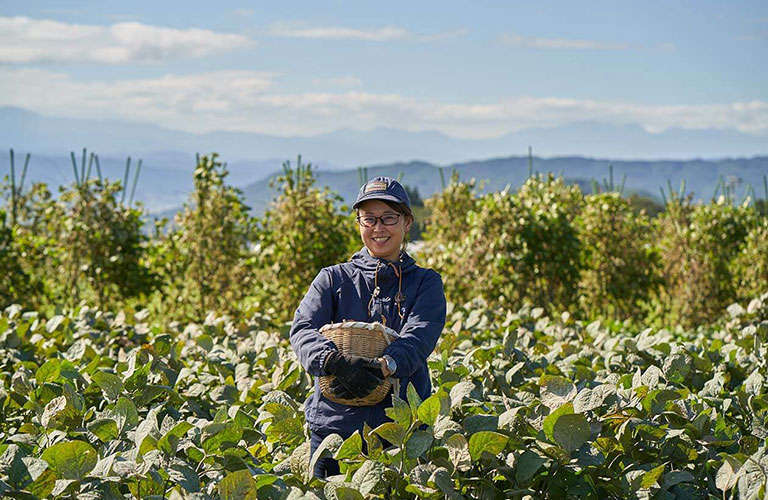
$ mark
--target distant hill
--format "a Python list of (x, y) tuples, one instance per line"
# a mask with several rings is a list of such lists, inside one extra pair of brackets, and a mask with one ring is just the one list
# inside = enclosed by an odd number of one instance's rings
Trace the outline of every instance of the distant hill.
[(106, 121), (51, 117), (12, 107), (0, 107), (0, 149), (15, 148), (20, 151), (49, 156), (68, 155), (69, 150), (87, 147), (105, 156), (127, 157), (147, 157), (157, 152), (181, 152), (185, 154), (219, 152), (224, 160), (232, 162), (274, 159), (284, 160), (302, 154), (305, 159), (329, 170), (402, 161), (420, 160), (442, 165), (476, 159), (497, 158), (526, 154), (529, 144), (533, 146), (534, 154), (545, 157), (566, 156), (581, 156), (622, 159), (673, 159), (744, 157), (768, 154), (768, 138), (729, 130), (704, 129), (700, 130), (669, 129), (663, 132), (651, 134), (637, 124), (617, 125), (586, 121), (556, 127), (524, 129), (491, 139), (462, 139), (450, 137), (438, 131), (411, 131), (382, 128), (360, 131), (344, 129), (312, 136), (281, 137), (258, 133), (223, 131), (198, 134), (166, 129), (155, 125), (114, 120)]
[[(629, 161), (585, 158), (581, 157), (533, 158), (533, 170), (537, 172), (550, 172), (564, 176), (569, 182), (578, 183), (584, 190), (593, 178), (602, 184), (602, 180), (608, 178), (611, 164), (613, 167), (614, 185), (618, 186), (626, 173), (625, 193), (635, 192), (661, 198), (660, 188), (668, 191), (668, 181), (677, 191), (684, 179), (686, 193), (693, 193), (696, 199), (710, 199), (720, 176), (731, 186), (738, 197), (743, 196), (748, 184), (754, 188), (759, 198), (763, 198), (763, 176), (768, 174), (768, 155), (749, 159), (670, 161)], [(485, 191), (498, 191), (508, 185), (513, 189), (519, 187), (528, 177), (528, 157), (508, 157), (488, 160), (459, 163), (454, 166), (462, 180), (474, 178), (483, 181)], [(368, 168), (368, 178), (383, 175), (396, 177), (403, 172), (403, 183), (417, 188), (423, 197), (428, 197), (441, 189), (439, 166), (424, 162), (411, 162), (382, 165)], [(359, 188), (357, 170), (337, 171), (320, 171), (315, 171), (318, 185), (327, 186), (341, 195), (348, 203), (354, 201)], [(262, 213), (275, 193), (269, 186), (269, 179), (264, 179), (243, 188), (247, 202), (256, 213)], [(451, 169), (444, 169), (444, 175), (447, 182), (451, 174)]]
[[(26, 182), (46, 181), (55, 193), (59, 184), (71, 182), (74, 177), (69, 153), (74, 149), (79, 163), (83, 145), (99, 153), (104, 174), (111, 179), (123, 179), (126, 157), (132, 156), (134, 169), (138, 158), (144, 159), (136, 196), (152, 214), (171, 213), (185, 201), (193, 187), (194, 153), (218, 152), (231, 170), (229, 182), (245, 190), (247, 199), (257, 213), (262, 212), (272, 195), (268, 187), (268, 177), (280, 171), (282, 162), (289, 158), (294, 164), (297, 153), (317, 167), (318, 183), (332, 187), (349, 201), (357, 191), (357, 165), (368, 165), (369, 176), (404, 172), (404, 181), (428, 196), (440, 188), (439, 166), (457, 168), (463, 178), (488, 179), (487, 190), (520, 185), (527, 175), (527, 157), (509, 155), (522, 154), (533, 144), (536, 170), (562, 172), (565, 177), (587, 187), (591, 178), (603, 179), (613, 163), (616, 184), (627, 173), (626, 189), (657, 195), (669, 178), (676, 189), (684, 178), (697, 197), (709, 197), (720, 174), (730, 179), (739, 194), (751, 183), (762, 197), (762, 175), (767, 173), (768, 139), (731, 130), (689, 130), (671, 129), (652, 135), (637, 125), (614, 125), (592, 122), (574, 123), (554, 128), (525, 129), (494, 139), (457, 139), (435, 131), (414, 132), (383, 128), (364, 131), (343, 130), (312, 136), (281, 137), (245, 132), (224, 131), (196, 134), (166, 129), (152, 124), (50, 117), (12, 107), (0, 107), (0, 148), (14, 148), (19, 159), (27, 152), (33, 153)], [(8, 172), (7, 159), (0, 157), (0, 176)]]

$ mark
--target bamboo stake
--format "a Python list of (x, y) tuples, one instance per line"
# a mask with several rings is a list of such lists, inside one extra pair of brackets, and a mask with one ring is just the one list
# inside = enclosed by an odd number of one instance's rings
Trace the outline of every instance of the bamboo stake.
[(95, 155), (95, 160), (97, 171), (99, 178), (100, 183), (103, 183), (102, 171), (101, 171), (99, 159), (98, 155)]
[(76, 161), (74, 152), (72, 150), (71, 155), (71, 159), (74, 173), (76, 186), (80, 185), (79, 175), (78, 177), (77, 163)]
[(12, 201), (11, 210), (11, 227), (16, 226), (16, 195), (15, 172), (15, 167), (14, 152), (12, 148), (10, 150), (10, 165), (11, 187), (11, 197)]
[(130, 196), (129, 201), (129, 207), (132, 206), (133, 201), (136, 188), (142, 164), (142, 159), (139, 159), (137, 165)]
[(86, 148), (83, 148), (82, 153), (81, 168), (80, 175), (81, 173), (80, 178), (82, 180), (81, 184), (85, 184), (87, 180), (85, 175), (86, 165)]
[(530, 178), (533, 174), (533, 163), (532, 152), (532, 148), (529, 144), (528, 151), (528, 178)]
[(122, 191), (121, 204), (124, 203), (127, 190), (127, 187), (130, 169), (131, 158), (130, 155), (127, 159), (126, 164), (124, 177), (124, 181), (122, 187)]
[(88, 179), (89, 180), (94, 160), (94, 156), (95, 156), (93, 152), (92, 151), (89, 157), (88, 165), (85, 177), (85, 182), (87, 183)]

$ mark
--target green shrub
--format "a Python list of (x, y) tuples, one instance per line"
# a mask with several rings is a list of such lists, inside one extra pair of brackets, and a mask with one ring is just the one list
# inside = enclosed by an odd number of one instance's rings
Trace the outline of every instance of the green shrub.
[(657, 217), (655, 229), (662, 265), (662, 276), (664, 284), (657, 297), (655, 310), (651, 314), (667, 325), (678, 324), (685, 328), (714, 321), (720, 312), (738, 297), (734, 284), (734, 260), (739, 253), (750, 230), (757, 222), (757, 215), (753, 207), (746, 204), (734, 207), (723, 198), (708, 204), (691, 204), (689, 198), (674, 197), (668, 202), (666, 210)]
[(354, 219), (348, 213), (348, 208), (341, 204), (341, 197), (325, 188), (321, 189), (314, 186), (315, 180), (310, 164), (302, 164), (300, 156), (294, 169), (288, 161), (283, 165), (284, 174), (273, 181), (272, 187), (279, 187), (278, 195), (260, 221), (257, 251), (259, 274), (263, 284), (263, 303), (268, 307), (277, 306), (272, 314), (276, 319), (286, 321), (291, 319), (300, 301), (314, 278), (322, 268), (348, 260), (351, 254), (362, 247)]
[(743, 301), (768, 291), (768, 217), (762, 216), (746, 237), (743, 247), (738, 254), (734, 262), (734, 288), (738, 299)]
[(641, 318), (652, 290), (659, 285), (657, 252), (653, 246), (650, 220), (642, 213), (635, 215), (632, 203), (615, 192), (584, 196), (583, 208), (577, 219), (578, 237), (581, 244), (582, 270), (579, 285), (579, 303), (582, 313), (589, 318), (603, 317), (621, 321)]
[(252, 258), (249, 246), (255, 224), (239, 190), (226, 184), (227, 169), (218, 159), (218, 154), (199, 157), (194, 174), (194, 191), (181, 212), (176, 216), (173, 227), (167, 235), (158, 234), (150, 252), (153, 270), (161, 277), (162, 292), (154, 298), (153, 308), (162, 309), (172, 317), (202, 320), (209, 311), (215, 311), (232, 314), (244, 308), (243, 300), (254, 292), (255, 282)]

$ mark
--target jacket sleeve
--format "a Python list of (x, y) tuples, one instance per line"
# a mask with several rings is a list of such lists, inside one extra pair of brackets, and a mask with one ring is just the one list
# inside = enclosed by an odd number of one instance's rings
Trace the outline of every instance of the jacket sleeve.
[(425, 365), (429, 355), (433, 352), (446, 321), (446, 303), (441, 276), (433, 270), (429, 270), (419, 289), (416, 301), (407, 319), (400, 332), (400, 337), (389, 345), (384, 352), (392, 357), (397, 364), (397, 369), (394, 376), (398, 378), (408, 378), (421, 366)]
[(295, 313), (289, 336), (292, 347), (298, 358), (300, 363), (309, 374), (316, 376), (326, 376), (323, 366), (325, 359), (330, 352), (337, 350), (337, 346), (319, 332), (319, 328), (332, 321), (334, 304), (331, 277), (330, 272), (324, 268), (313, 281)]

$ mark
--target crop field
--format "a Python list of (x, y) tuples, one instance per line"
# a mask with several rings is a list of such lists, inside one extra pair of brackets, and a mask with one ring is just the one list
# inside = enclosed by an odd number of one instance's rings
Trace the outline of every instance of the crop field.
[[(719, 329), (675, 334), (666, 331), (610, 332), (598, 323), (584, 324), (566, 316), (551, 319), (538, 308), (504, 313), (476, 303), (450, 310), (448, 327), (429, 363), (437, 392), (423, 402), (412, 390), (407, 401), (396, 399), (390, 414), (393, 421), (343, 440), (334, 434), (324, 441), (315, 457), (310, 457), (301, 403), (311, 387), (282, 332), (262, 329), (257, 318), (242, 323), (211, 315), (203, 323), (154, 328), (146, 312), (130, 316), (82, 308), (75, 314), (44, 319), (9, 307), (0, 319), (3, 377), (10, 383), (2, 389), (0, 488), (10, 498), (274, 498), (296, 499), (435, 498), (763, 498), (766, 490), (768, 415), (765, 372), (768, 355), (768, 298), (767, 294), (743, 306), (733, 304)], [(341, 459), (343, 474), (325, 481), (309, 478), (310, 461), (324, 455)], [(383, 450), (381, 439), (393, 444)]]
[[(126, 205), (122, 183), (87, 177), (84, 164), (76, 183), (53, 198), (44, 184), (27, 188), (6, 177), (0, 221), (0, 496), (21, 499), (387, 499), (762, 499), (768, 494), (768, 220), (759, 206), (719, 196), (707, 204), (693, 204), (685, 193), (668, 191), (664, 210), (652, 218), (611, 188), (586, 195), (553, 175), (531, 177), (518, 191), (478, 194), (475, 183), (454, 179), (424, 204), (423, 239), (418, 248), (417, 262), (441, 272), (449, 302), (446, 327), (428, 362), (434, 391), (424, 402), (409, 388), (407, 401), (394, 398), (387, 423), (348, 437), (329, 436), (311, 457), (302, 405), (313, 386), (290, 347), (286, 334), (296, 305), (320, 268), (343, 261), (361, 245), (348, 211), (334, 194), (315, 186), (311, 168), (298, 163), (276, 181), (278, 196), (262, 219), (252, 219), (237, 190), (226, 185), (226, 169), (215, 156), (200, 158), (195, 173), (195, 192), (179, 216), (146, 235), (140, 207)], [(321, 481), (308, 473), (322, 456), (340, 460), (341, 474)]]

